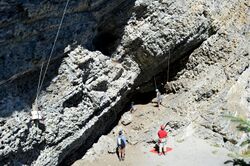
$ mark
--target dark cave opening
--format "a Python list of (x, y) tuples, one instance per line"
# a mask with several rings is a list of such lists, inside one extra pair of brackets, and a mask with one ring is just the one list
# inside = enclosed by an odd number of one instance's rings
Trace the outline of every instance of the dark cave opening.
[[(161, 72), (152, 77), (149, 81), (142, 84), (134, 90), (134, 92), (132, 96), (131, 97), (131, 102), (133, 102), (136, 104), (146, 104), (151, 102), (156, 96), (156, 91), (154, 90), (158, 89), (159, 90), (161, 94), (175, 93), (177, 92), (172, 89), (168, 89), (167, 84), (167, 82), (170, 82), (175, 80), (178, 79), (178, 72), (182, 71), (186, 66), (186, 64), (188, 61), (191, 51), (184, 56), (184, 57), (177, 60), (171, 64), (170, 65), (168, 70), (168, 67), (166, 68)], [(177, 91), (180, 89), (176, 89)], [(169, 74), (168, 72), (169, 69)]]
[(131, 18), (135, 0), (129, 0), (122, 2), (118, 7), (111, 12), (103, 16), (95, 30), (95, 35), (93, 39), (92, 40), (92, 51), (99, 51), (103, 53), (105, 55), (111, 57), (114, 52), (115, 52), (121, 41), (122, 37), (124, 33), (124, 29), (127, 24), (128, 20)]
[(151, 102), (154, 97), (155, 99), (156, 95), (155, 91), (152, 90), (152, 91), (142, 93), (140, 92), (134, 94), (131, 99), (131, 102), (134, 102), (136, 104), (146, 104)]
[(93, 39), (93, 45), (95, 49), (100, 51), (101, 52), (105, 55), (109, 56), (115, 51), (119, 38), (119, 36), (117, 36), (110, 32), (103, 32), (99, 34)]

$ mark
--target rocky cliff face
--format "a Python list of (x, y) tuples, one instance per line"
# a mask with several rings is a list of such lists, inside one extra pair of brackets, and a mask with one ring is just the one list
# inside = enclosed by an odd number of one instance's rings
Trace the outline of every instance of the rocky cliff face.
[[(70, 1), (62, 29), (60, 33), (53, 58), (38, 103), (45, 117), (45, 130), (43, 131), (31, 124), (30, 113), (32, 103), (34, 102), (39, 73), (38, 68), (48, 55), (56, 32), (65, 3), (56, 1), (18, 2), (1, 2), (1, 38), (0, 45), (2, 49), (0, 56), (0, 134), (1, 138), (0, 151), (0, 160), (2, 164), (57, 165), (79, 148), (86, 150), (93, 144), (95, 140), (108, 130), (118, 118), (128, 100), (138, 87), (149, 86), (153, 76), (160, 79), (165, 74), (170, 63), (170, 69), (171, 81), (165, 87), (168, 92), (179, 93), (180, 106), (175, 105), (177, 109), (190, 110), (192, 105), (192, 111), (196, 111), (204, 117), (199, 123), (214, 132), (220, 132), (220, 126), (217, 131), (212, 127), (222, 125), (219, 120), (213, 125), (209, 123), (211, 119), (227, 112), (235, 112), (231, 106), (235, 92), (232, 86), (243, 85), (239, 82), (243, 82), (245, 90), (249, 85), (249, 51), (248, 46), (249, 40), (247, 16), (249, 5), (247, 1), (190, 1), (176, 1), (126, 0), (113, 1), (101, 0), (95, 1), (88, 0), (84, 1)], [(250, 92), (238, 94), (242, 100), (241, 105), (241, 113), (245, 115), (249, 110), (249, 103), (246, 99)], [(227, 139), (237, 140), (236, 136), (227, 131)], [(192, 98), (186, 97), (190, 95), (194, 96)], [(184, 99), (187, 104), (182, 104)], [(181, 65), (181, 70), (177, 65)]]

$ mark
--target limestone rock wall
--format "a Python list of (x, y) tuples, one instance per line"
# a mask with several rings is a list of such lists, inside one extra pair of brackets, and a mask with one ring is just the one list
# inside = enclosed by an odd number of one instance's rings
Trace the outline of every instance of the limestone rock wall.
[[(246, 43), (249, 42), (247, 16), (249, 5), (246, 1), (226, 1), (180, 0), (176, 1), (154, 0), (142, 0), (132, 1), (116, 0), (112, 1), (102, 0), (95, 1), (88, 0), (84, 1), (70, 1), (69, 7), (58, 43), (41, 93), (38, 100), (40, 108), (45, 116), (45, 125), (44, 131), (32, 125), (30, 117), (31, 106), (34, 101), (39, 72), (37, 69), (48, 54), (56, 31), (65, 2), (57, 1), (17, 2), (11, 1), (1, 2), (1, 37), (0, 45), (3, 50), (0, 54), (0, 136), (1, 140), (0, 149), (0, 164), (57, 165), (80, 148), (87, 150), (94, 142), (98, 138), (110, 128), (119, 116), (126, 102), (137, 87), (149, 81), (153, 76), (166, 71), (169, 60), (173, 71), (178, 69), (173, 65), (177, 61), (188, 60), (183, 65), (185, 69), (177, 73), (170, 82), (177, 90), (188, 92), (179, 98), (181, 105), (185, 98), (187, 108), (189, 104), (195, 102), (190, 98), (186, 98), (190, 94), (195, 95), (195, 101), (212, 100), (211, 95), (216, 92), (219, 98), (224, 98), (226, 89), (236, 82), (238, 77), (249, 68), (249, 50)], [(205, 124), (209, 121), (205, 118), (199, 122)], [(202, 113), (207, 116), (208, 109)], [(206, 72), (212, 74), (207, 76)], [(166, 84), (166, 89), (170, 89)]]
[[(42, 61), (46, 61), (50, 53), (63, 13), (67, 1), (60, 1), (56, 0), (52, 1), (47, 0), (37, 1), (12, 1), (6, 0), (0, 2), (1, 4), (0, 13), (1, 11), (0, 24), (1, 29), (0, 34), (1, 39), (0, 44), (2, 50), (0, 54), (0, 82), (7, 80), (15, 75), (24, 73), (35, 68), (36, 66), (41, 65)], [(95, 34), (96, 27), (98, 22), (103, 19), (102, 17), (106, 14), (115, 9), (125, 1), (123, 0), (114, 1), (100, 0), (95, 1), (87, 0), (70, 0), (66, 13), (54, 52), (53, 59), (55, 59), (63, 55), (64, 49), (67, 45), (76, 44), (82, 45), (88, 48), (91, 48), (92, 39)]]

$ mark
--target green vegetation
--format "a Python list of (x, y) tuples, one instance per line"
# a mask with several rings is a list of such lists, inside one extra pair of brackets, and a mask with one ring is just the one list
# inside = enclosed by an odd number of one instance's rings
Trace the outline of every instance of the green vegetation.
[(247, 150), (243, 152), (241, 156), (245, 158), (250, 158), (250, 150)]
[(230, 116), (231, 120), (234, 122), (238, 123), (239, 125), (236, 127), (241, 131), (243, 131), (247, 133), (250, 132), (250, 120), (244, 119), (246, 118), (238, 117), (234, 117)]
[[(242, 131), (246, 133), (250, 132), (250, 120), (244, 119), (246, 118), (239, 117), (235, 117), (229, 116), (230, 119), (234, 122), (240, 124), (236, 127), (241, 131)], [(241, 153), (243, 154), (240, 154), (240, 156), (246, 158), (250, 158), (250, 149), (246, 149), (246, 150)], [(241, 146), (246, 146), (250, 143), (250, 139), (249, 139), (245, 140), (245, 141), (241, 143)]]
[(220, 147), (220, 145), (216, 143), (217, 144), (212, 144), (211, 146), (218, 148)]

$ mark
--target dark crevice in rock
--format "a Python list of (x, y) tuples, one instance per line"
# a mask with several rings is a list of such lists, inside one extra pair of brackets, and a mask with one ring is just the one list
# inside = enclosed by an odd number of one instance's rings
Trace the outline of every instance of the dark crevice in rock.
[[(74, 133), (70, 132), (68, 133), (55, 143), (46, 143), (47, 147), (51, 147), (55, 146), (59, 144), (65, 139), (73, 135), (73, 134)], [(58, 146), (57, 148), (59, 148)]]
[(92, 87), (92, 90), (99, 91), (107, 91), (108, 89), (108, 84), (109, 84), (106, 80), (104, 81), (99, 82), (96, 86)]
[(73, 107), (77, 107), (80, 102), (82, 101), (83, 93), (84, 92), (80, 91), (79, 92), (75, 94), (68, 99), (63, 103), (63, 107), (67, 107), (68, 108)]
[(202, 101), (207, 100), (211, 97), (218, 92), (218, 90), (214, 90), (212, 89), (208, 91), (203, 93), (199, 91), (196, 91), (196, 92), (198, 95), (196, 99), (194, 100), (198, 102)]
[(250, 102), (250, 97), (247, 97), (246, 99), (249, 104)]
[(140, 92), (136, 93), (133, 95), (131, 100), (136, 104), (146, 104), (151, 102), (154, 97), (156, 97), (156, 92), (152, 90), (153, 91), (145, 92), (146, 93)]
[(102, 32), (102, 33), (97, 35), (94, 39), (93, 42), (94, 47), (95, 45), (95, 49), (100, 51), (105, 55), (111, 55), (112, 53), (116, 48), (116, 42), (119, 38), (119, 36), (114, 35), (111, 30), (108, 32)]
[[(107, 135), (118, 123), (124, 113), (124, 112), (128, 111), (129, 107), (129, 98), (125, 97), (128, 95), (124, 94), (124, 98), (120, 101), (110, 110), (103, 115), (102, 116), (95, 124), (95, 125), (89, 128), (88, 129), (83, 137), (84, 137), (88, 138), (83, 141), (79, 140), (78, 145), (76, 142), (75, 149), (73, 149), (71, 153), (67, 153), (68, 155), (63, 157), (63, 159), (60, 163), (60, 166), (68, 166), (72, 165), (75, 161), (83, 157), (87, 150), (91, 148), (93, 144), (97, 142), (99, 138), (103, 135)], [(95, 134), (91, 134), (94, 130)], [(92, 119), (95, 116), (93, 115)], [(98, 113), (94, 115), (98, 115)], [(75, 145), (70, 145), (73, 146)]]
[(104, 108), (105, 108), (109, 105), (111, 104), (109, 103), (105, 103), (102, 107), (95, 109), (93, 113), (85, 120), (84, 121), (81, 125), (78, 125), (79, 128), (82, 128), (95, 117), (99, 116), (102, 112)]
[[(158, 89), (163, 93), (175, 93), (180, 89), (174, 89), (177, 91), (173, 91), (173, 89), (170, 89), (165, 86), (166, 82), (170, 82), (178, 79), (178, 78), (181, 74), (178, 73), (182, 71), (186, 68), (186, 65), (188, 61), (190, 56), (194, 51), (195, 50), (200, 47), (203, 42), (199, 42), (196, 46), (189, 50), (181, 56), (179, 56), (180, 58), (172, 62), (170, 58), (170, 62), (171, 61), (170, 65), (165, 68), (162, 69), (159, 73), (154, 76), (148, 81), (140, 84), (140, 85), (135, 91), (135, 93), (149, 93), (149, 94), (157, 88)], [(169, 66), (169, 71), (168, 73), (168, 68)]]
[(97, 28), (96, 34), (93, 40), (92, 41), (93, 47), (93, 51), (97, 50), (101, 52), (105, 55), (110, 56), (114, 53), (120, 42), (124, 32), (124, 28), (132, 14), (132, 9), (134, 5), (135, 0), (129, 0), (124, 2), (117, 8), (113, 11), (108, 14), (103, 16), (102, 19)]
[[(144, 104), (148, 103), (152, 101), (152, 99), (156, 97), (156, 94), (155, 89), (157, 88), (162, 93), (174, 93), (177, 91), (171, 91), (173, 90), (166, 87), (166, 83), (167, 81), (170, 82), (177, 79), (176, 77), (178, 77), (177, 74), (185, 68), (189, 57), (192, 52), (190, 51), (182, 58), (169, 65), (169, 76), (168, 73), (168, 68), (165, 68), (163, 71), (156, 75), (149, 81), (140, 85), (140, 86), (135, 89), (131, 98), (131, 100), (138, 104)], [(180, 89), (174, 89), (178, 91)]]
[(147, 17), (148, 16), (147, 11), (148, 13), (147, 8), (147, 6), (145, 5), (142, 5), (138, 6), (134, 8), (135, 14), (135, 16), (137, 20), (141, 20)]

